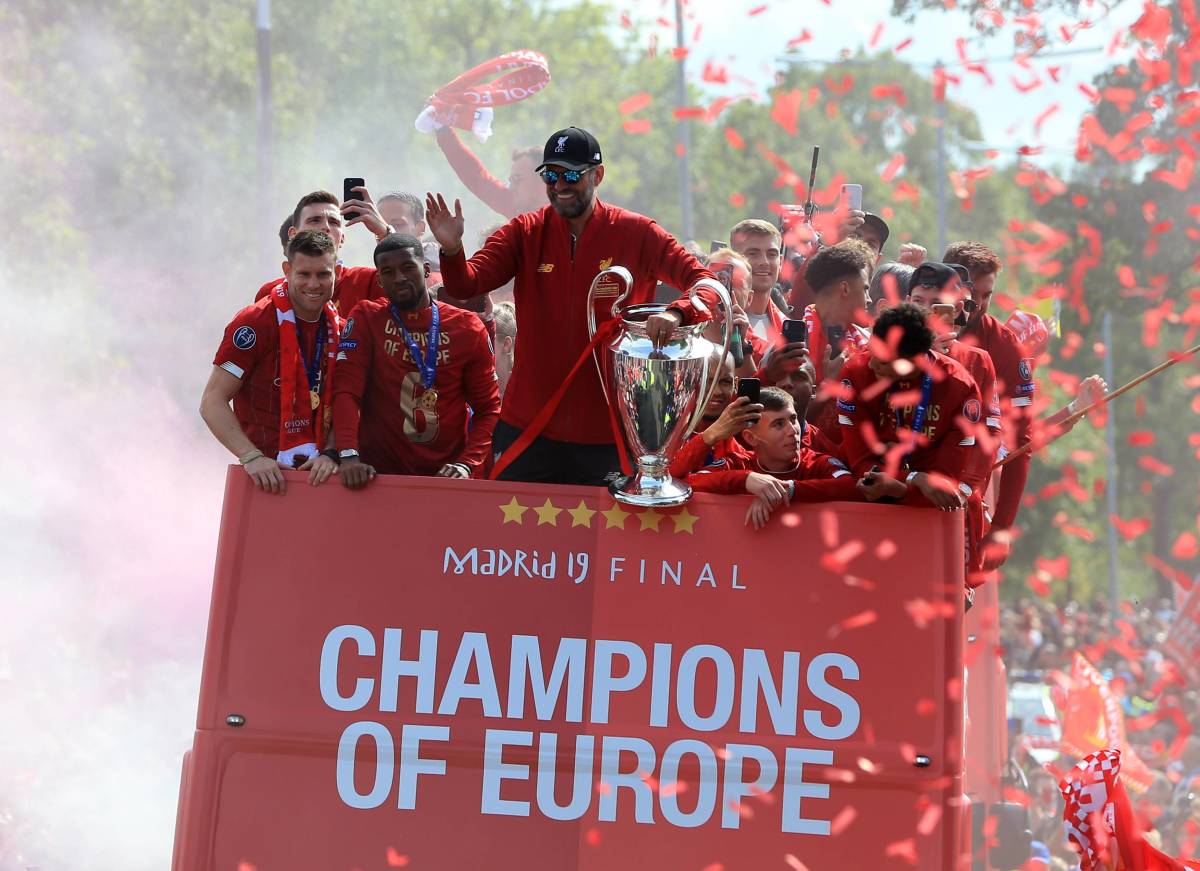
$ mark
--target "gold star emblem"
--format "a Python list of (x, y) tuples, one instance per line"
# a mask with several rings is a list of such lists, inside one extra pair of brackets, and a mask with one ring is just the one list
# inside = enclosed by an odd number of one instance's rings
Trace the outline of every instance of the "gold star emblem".
[(659, 530), (659, 526), (664, 515), (652, 509), (648, 509), (641, 512), (637, 515), (640, 522), (640, 531), (651, 529), (657, 533)]
[(555, 507), (548, 497), (541, 507), (534, 506), (534, 510), (538, 517), (537, 525), (546, 525), (557, 526), (557, 517), (564, 509)]
[(683, 532), (694, 534), (694, 526), (698, 517), (685, 508), (671, 516), (673, 521), (676, 533)]
[(521, 524), (523, 520), (523, 515), (529, 508), (520, 504), (514, 495), (509, 503), (499, 506), (504, 516), (503, 523), (512, 523)]
[(571, 527), (581, 526), (590, 528), (592, 516), (596, 514), (596, 510), (588, 508), (584, 500), (581, 500), (577, 508), (567, 509), (572, 519)]
[(617, 504), (615, 504), (607, 510), (599, 513), (605, 518), (606, 522), (605, 528), (624, 528), (624, 523), (630, 513), (625, 511)]

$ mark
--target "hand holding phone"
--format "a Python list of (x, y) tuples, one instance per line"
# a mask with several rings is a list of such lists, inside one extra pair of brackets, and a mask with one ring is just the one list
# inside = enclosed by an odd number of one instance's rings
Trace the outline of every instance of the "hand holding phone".
[(749, 399), (751, 403), (757, 404), (760, 400), (761, 383), (759, 378), (740, 378), (738, 382), (737, 393), (737, 397), (745, 397)]
[(854, 211), (861, 211), (863, 199), (863, 186), (860, 184), (844, 184), (841, 189), (843, 202), (847, 210)]
[[(343, 204), (348, 201), (353, 200), (362, 200), (362, 195), (353, 189), (361, 187), (365, 188), (365, 180), (362, 178), (354, 178), (348, 177), (343, 179)], [(344, 213), (344, 218), (348, 221), (358, 217), (360, 213), (356, 210), (352, 210)]]
[(786, 344), (806, 344), (808, 339), (807, 330), (807, 324), (801, 319), (785, 319), (782, 324), (781, 332)]

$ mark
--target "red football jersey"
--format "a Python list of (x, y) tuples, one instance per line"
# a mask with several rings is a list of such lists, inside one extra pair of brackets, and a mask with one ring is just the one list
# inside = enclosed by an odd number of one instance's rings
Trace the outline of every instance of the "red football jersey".
[[(842, 370), (843, 396), (837, 401), (838, 419), (843, 435), (841, 445), (851, 469), (858, 475), (866, 474), (873, 465), (888, 466), (888, 448), (899, 441), (898, 428), (912, 429), (920, 399), (923, 369), (919, 368), (908, 378), (881, 390), (874, 373), (869, 369), (870, 352), (863, 352), (850, 359)], [(940, 474), (961, 482), (975, 444), (973, 429), (984, 417), (978, 387), (964, 367), (949, 357), (930, 351), (923, 362), (932, 380), (930, 398), (922, 431), (906, 463), (909, 470)], [(900, 397), (904, 404), (894, 408), (893, 397)]]
[[(753, 454), (728, 446), (722, 453), (720, 465), (706, 463), (687, 476), (687, 483), (699, 492), (746, 493), (746, 481), (751, 473), (756, 472), (780, 479), (797, 482), (792, 499), (797, 502), (804, 502), (859, 499), (855, 485), (856, 479), (841, 461), (803, 445), (795, 468), (782, 472), (770, 472), (761, 468)], [(705, 446), (700, 436), (694, 436), (684, 450), (690, 449), (688, 458), (694, 463)], [(698, 441), (701, 448), (693, 446)]]
[[(484, 326), (476, 314), (436, 301), (441, 325), (435, 381), (436, 403), (429, 407), (420, 371), (390, 311), (387, 299), (360, 301), (347, 320), (339, 347), (334, 406), (335, 439), (338, 449), (358, 448), (364, 461), (383, 474), (433, 475), (448, 462), (464, 463), (477, 475), (489, 453), (492, 435), (501, 408), (492, 349)], [(425, 353), (433, 308), (401, 313), (407, 331)]]
[[(365, 299), (381, 298), (385, 295), (377, 278), (377, 273), (375, 267), (346, 267), (339, 261), (335, 274), (333, 300), (342, 319), (346, 319), (357, 303)], [(262, 284), (255, 297), (256, 302), (268, 296), (272, 289), (287, 280), (283, 276)]]
[(982, 424), (975, 427), (976, 442), (963, 481), (976, 490), (985, 490), (1000, 446), (1002, 413), (997, 388), (995, 371), (991, 359), (987, 353), (978, 348), (953, 341), (946, 354), (964, 366), (978, 387), (984, 406), (985, 415)]
[[(1035, 360), (1025, 355), (1025, 349), (1013, 331), (990, 315), (984, 314), (977, 323), (961, 335), (960, 341), (975, 345), (989, 354), (994, 366), (1003, 415), (1005, 446), (1009, 452), (1021, 448), (1030, 442), (1032, 405), (1035, 386), (1033, 377)], [(1004, 468), (999, 485), (993, 517), (993, 526), (999, 529), (1009, 529), (1015, 521), (1029, 470), (1031, 455), (1026, 454)]]
[[(243, 431), (259, 450), (271, 457), (278, 455), (280, 416), (279, 359), (280, 354), (279, 329), (275, 305), (269, 297), (241, 310), (226, 328), (213, 363), (241, 379), (241, 387), (233, 400), (233, 407)], [(307, 322), (297, 318), (300, 336), (299, 347), (305, 359), (311, 360), (320, 322)], [(326, 342), (337, 342), (338, 336), (327, 332)], [(323, 378), (325, 354), (321, 353), (321, 370)]]

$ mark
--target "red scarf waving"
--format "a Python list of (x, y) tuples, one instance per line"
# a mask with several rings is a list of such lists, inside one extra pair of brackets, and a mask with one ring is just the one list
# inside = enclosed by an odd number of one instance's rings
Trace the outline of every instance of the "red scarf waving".
[(1120, 750), (1104, 750), (1088, 755), (1069, 772), (1059, 786), (1065, 799), (1064, 820), (1067, 839), (1078, 853), (1082, 871), (1103, 871), (1113, 867), (1118, 871), (1200, 871), (1200, 863), (1170, 857), (1150, 844), (1139, 826), (1129, 799), (1120, 780), (1121, 754)]
[[(490, 107), (510, 104), (526, 99), (544, 89), (550, 80), (548, 62), (542, 54), (529, 50), (518, 50), (500, 56), (468, 70), (438, 90), (430, 99), (427, 109), (439, 123), (467, 130), (473, 130), (484, 140), (490, 134)], [(423, 112), (417, 123), (418, 129), (425, 130), (422, 124)], [(480, 118), (480, 110), (486, 110), (487, 114)]]
[(278, 463), (285, 467), (293, 467), (318, 453), (329, 428), (332, 405), (332, 390), (336, 353), (342, 325), (332, 301), (326, 303), (324, 309), (326, 336), (317, 403), (312, 402), (305, 364), (298, 340), (295, 314), (285, 281), (271, 291), (271, 295), (276, 311), (279, 339), (279, 366), (280, 414)]

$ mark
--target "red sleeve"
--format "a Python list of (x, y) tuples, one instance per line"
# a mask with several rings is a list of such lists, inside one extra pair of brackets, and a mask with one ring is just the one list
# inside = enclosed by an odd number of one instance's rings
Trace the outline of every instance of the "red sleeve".
[(872, 413), (875, 407), (874, 401), (866, 401), (859, 395), (861, 379), (853, 377), (859, 373), (847, 373), (843, 369), (843, 377), (852, 382), (856, 394), (848, 397), (842, 396), (836, 400), (837, 421), (842, 435), (842, 454), (845, 458), (849, 467), (856, 477), (864, 475), (875, 465), (879, 464), (879, 457), (867, 441), (866, 434), (868, 426), (874, 433), (874, 424)]
[(516, 206), (516, 195), (503, 182), (491, 175), (477, 157), (463, 144), (456, 131), (449, 127), (442, 127), (436, 134), (437, 142), (455, 173), (469, 191), (491, 209), (508, 218), (515, 217), (519, 211)]
[(802, 456), (802, 480), (818, 480), (848, 478), (855, 482), (857, 478), (840, 459), (811, 449), (804, 449)]
[(688, 439), (671, 460), (669, 467), (670, 474), (677, 478), (685, 478), (703, 468), (706, 460), (711, 449), (699, 434), (695, 434)]
[(470, 467), (473, 478), (480, 473), (490, 453), (494, 429), (499, 418), (501, 406), (492, 350), (488, 335), (481, 322), (476, 322), (474, 331), (475, 347), (463, 370), (465, 395), (472, 412), (467, 441), (462, 453), (456, 461)]
[(856, 478), (852, 475), (835, 478), (825, 478), (796, 481), (792, 501), (796, 503), (809, 503), (835, 501), (866, 501), (856, 487)]
[(227, 326), (220, 345), (213, 359), (214, 365), (224, 369), (243, 381), (249, 373), (253, 371), (271, 348), (271, 337), (264, 334), (262, 310), (259, 306), (250, 306), (241, 310)]
[(715, 275), (705, 267), (672, 236), (656, 223), (650, 221), (649, 228), (656, 238), (653, 268), (658, 280), (680, 289), (681, 297), (670, 304), (669, 309), (679, 311), (686, 325), (706, 321), (717, 317), (719, 299), (716, 293), (704, 287), (696, 293), (707, 309), (707, 313), (699, 311), (687, 296), (689, 290), (702, 278), (715, 279)]
[(696, 492), (706, 492), (732, 494), (746, 493), (746, 483), (751, 472), (747, 470), (723, 470), (721, 471), (700, 471), (687, 476), (686, 481)]
[(521, 241), (517, 224), (510, 220), (487, 239), (482, 248), (468, 260), (463, 252), (452, 255), (442, 252), (441, 265), (443, 288), (449, 296), (465, 300), (490, 291), (503, 285), (515, 277), (520, 260), (521, 250)]
[(256, 302), (268, 296), (272, 290), (284, 280), (283, 278), (277, 278), (263, 284), (256, 293), (255, 298)]
[(921, 471), (938, 473), (956, 482), (960, 482), (976, 447), (976, 439), (971, 423), (966, 415), (969, 404), (974, 403), (975, 417), (980, 415), (979, 389), (972, 380), (953, 382), (956, 387), (951, 397), (942, 408), (953, 415), (953, 422), (944, 432), (935, 451), (931, 468)]
[[(1023, 349), (1011, 330), (1004, 328), (992, 356), (1004, 410), (1004, 431), (1014, 449), (1020, 449), (1032, 440), (1030, 415), (1035, 387), (1033, 376), (1033, 359), (1022, 358)], [(994, 529), (1009, 529), (1015, 521), (1031, 465), (1031, 455), (1027, 453), (1003, 467), (1001, 472), (992, 524)]]
[(369, 376), (369, 369), (373, 353), (373, 341), (364, 309), (360, 304), (354, 308), (346, 322), (339, 344), (335, 373), (333, 412), (335, 443), (338, 449), (358, 449), (361, 401)]

